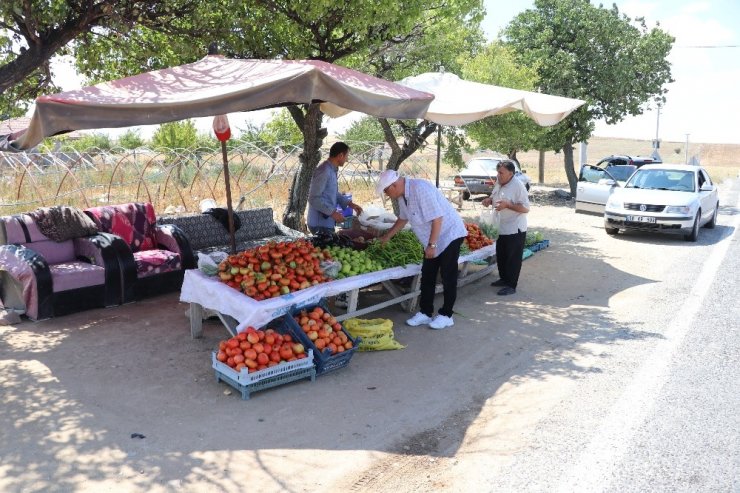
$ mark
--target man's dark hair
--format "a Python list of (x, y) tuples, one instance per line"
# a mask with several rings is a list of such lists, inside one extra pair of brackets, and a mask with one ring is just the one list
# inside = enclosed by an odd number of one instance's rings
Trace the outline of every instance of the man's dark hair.
[(346, 153), (349, 151), (349, 147), (346, 143), (342, 142), (336, 142), (330, 147), (329, 157), (334, 157), (340, 154)]
[(497, 169), (502, 167), (515, 174), (516, 170), (514, 163), (511, 161), (502, 161), (498, 163), (497, 168)]

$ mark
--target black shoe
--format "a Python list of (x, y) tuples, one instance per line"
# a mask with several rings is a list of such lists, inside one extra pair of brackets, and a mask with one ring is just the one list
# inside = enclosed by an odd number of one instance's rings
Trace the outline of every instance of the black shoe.
[(491, 286), (498, 287), (507, 286), (507, 283), (502, 279), (498, 279), (490, 284)]
[(501, 289), (497, 292), (497, 295), (508, 295), (516, 293), (516, 289), (508, 286)]

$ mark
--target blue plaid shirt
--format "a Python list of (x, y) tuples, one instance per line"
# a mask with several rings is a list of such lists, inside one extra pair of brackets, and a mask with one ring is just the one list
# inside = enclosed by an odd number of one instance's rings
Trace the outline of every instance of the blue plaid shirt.
[(442, 216), (442, 222), (439, 237), (437, 241), (436, 256), (440, 255), (449, 245), (455, 239), (467, 236), (467, 230), (462, 219), (450, 203), (434, 185), (425, 180), (406, 178), (404, 195), (398, 199), (399, 207), (399, 217), (408, 221), (414, 233), (424, 247), (428, 244), (431, 232), (432, 220)]

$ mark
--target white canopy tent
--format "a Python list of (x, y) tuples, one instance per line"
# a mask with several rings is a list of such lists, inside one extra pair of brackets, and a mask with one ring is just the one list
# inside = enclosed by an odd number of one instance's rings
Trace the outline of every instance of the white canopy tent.
[[(431, 72), (405, 78), (397, 83), (409, 88), (430, 93), (435, 96), (423, 118), (439, 125), (459, 126), (471, 123), (487, 117), (520, 110), (541, 126), (551, 126), (557, 124), (586, 102), (582, 100), (508, 88), (464, 80), (452, 73), (438, 72)], [(439, 168), (440, 152), (438, 139), (437, 174), (437, 185), (439, 185)]]

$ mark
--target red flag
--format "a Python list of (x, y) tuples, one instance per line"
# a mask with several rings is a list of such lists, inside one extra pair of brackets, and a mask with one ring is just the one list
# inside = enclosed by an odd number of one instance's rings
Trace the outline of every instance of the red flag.
[(231, 132), (228, 119), (226, 115), (215, 115), (213, 122), (213, 129), (218, 140), (222, 142), (226, 142), (231, 136)]

